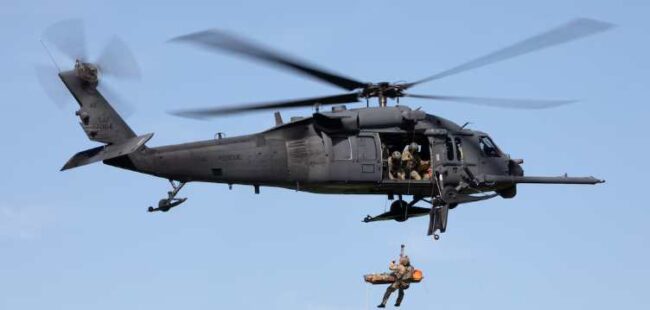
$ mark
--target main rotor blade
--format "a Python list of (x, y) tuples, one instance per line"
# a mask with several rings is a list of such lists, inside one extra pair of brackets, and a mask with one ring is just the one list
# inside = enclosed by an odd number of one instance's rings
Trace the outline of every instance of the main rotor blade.
[(187, 42), (212, 50), (219, 49), (269, 63), (275, 65), (293, 70), (321, 80), (342, 88), (348, 90), (352, 90), (365, 87), (368, 83), (363, 83), (350, 78), (335, 74), (291, 58), (278, 52), (268, 49), (218, 30), (206, 30), (174, 38), (169, 41), (174, 42)]
[(311, 106), (320, 105), (327, 105), (359, 102), (359, 93), (349, 93), (351, 94), (338, 95), (295, 100), (266, 103), (248, 104), (244, 105), (219, 108), (209, 108), (173, 111), (169, 113), (178, 116), (199, 119), (222, 116), (232, 114), (254, 111), (274, 109)]
[(449, 96), (435, 95), (427, 95), (405, 94), (408, 97), (424, 99), (430, 99), (444, 101), (450, 101), (478, 105), (494, 107), (514, 109), (543, 109), (552, 108), (577, 102), (576, 100), (547, 100), (525, 99), (486, 98), (480, 97)]
[(591, 19), (579, 18), (558, 27), (497, 51), (491, 53), (447, 70), (412, 83), (407, 84), (407, 88), (412, 86), (474, 69), (529, 53), (565, 43), (605, 31), (613, 27), (613, 24)]
[(84, 24), (82, 20), (78, 19), (72, 19), (68, 20), (64, 20), (56, 23), (46, 29), (43, 34), (43, 38), (54, 45), (57, 49), (73, 61), (78, 59), (83, 61), (87, 60), (87, 56)]

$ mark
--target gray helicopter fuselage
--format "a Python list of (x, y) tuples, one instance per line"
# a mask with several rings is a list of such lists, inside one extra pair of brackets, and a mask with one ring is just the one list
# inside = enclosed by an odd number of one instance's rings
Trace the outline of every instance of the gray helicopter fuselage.
[[(595, 184), (603, 182), (592, 177), (524, 177), (520, 160), (513, 160), (499, 149), (486, 133), (467, 129), (445, 119), (403, 106), (364, 108), (348, 110), (341, 106), (333, 107), (331, 112), (318, 112), (309, 117), (295, 119), (285, 124), (276, 114), (276, 126), (263, 132), (239, 137), (223, 138), (159, 147), (149, 147), (145, 144), (154, 134), (136, 135), (96, 88), (98, 80), (89, 78), (75, 70), (58, 73), (61, 79), (81, 107), (75, 112), (88, 139), (104, 145), (75, 153), (61, 169), (66, 170), (101, 161), (106, 164), (168, 179), (173, 187), (166, 197), (160, 200), (157, 207), (149, 206), (148, 212), (162, 211), (166, 212), (184, 202), (187, 198), (175, 198), (186, 182), (205, 182), (252, 185), (258, 194), (261, 186), (277, 187), (317, 193), (346, 194), (372, 194), (387, 195), (389, 199), (398, 196), (389, 211), (377, 216), (364, 218), (364, 222), (393, 219), (401, 222), (411, 217), (429, 214), (429, 235), (445, 231), (448, 211), (460, 204), (489, 199), (499, 195), (504, 198), (514, 198), (517, 183), (582, 184)], [(413, 206), (422, 199), (432, 205), (430, 209)], [(403, 200), (402, 195), (412, 195), (413, 199), (409, 204)]]
[[(462, 178), (467, 178), (465, 168), (473, 175), (509, 175), (509, 158), (505, 155), (491, 158), (482, 156), (479, 149), (478, 137), (487, 135), (462, 128), (451, 121), (403, 106), (345, 110), (340, 107), (280, 125), (263, 132), (245, 136), (217, 139), (166, 146), (147, 148), (130, 155), (105, 161), (107, 164), (175, 180), (281, 187), (304, 191), (323, 193), (386, 194), (434, 196), (439, 191), (433, 180), (391, 180), (387, 177), (386, 164), (387, 145), (383, 138), (390, 139), (391, 143), (401, 148), (416, 140), (422, 147), (421, 153), (426, 154), (423, 160), (432, 161), (438, 173), (446, 173), (448, 179), (457, 179), (454, 184), (460, 184)], [(452, 145), (435, 143), (441, 137), (459, 142)], [(485, 188), (493, 191), (499, 188)]]
[[(417, 85), (602, 32), (613, 27), (609, 23), (584, 18), (574, 20), (541, 34), (452, 68), (413, 82), (365, 82), (330, 72), (216, 30), (206, 30), (178, 37), (171, 41), (188, 43), (210, 50), (223, 50), (307, 75), (343, 89), (345, 93), (328, 96), (232, 106), (176, 111), (175, 115), (193, 117), (213, 117), (251, 111), (274, 110), (285, 108), (334, 106), (330, 112), (316, 112), (311, 116), (294, 120), (285, 124), (276, 113), (276, 127), (256, 134), (150, 148), (146, 145), (154, 133), (138, 135), (129, 127), (97, 89), (100, 83), (99, 68), (109, 69), (104, 72), (130, 77), (139, 77), (137, 70), (109, 70), (110, 66), (97, 65), (84, 61), (77, 49), (62, 49), (77, 62), (72, 70), (59, 72), (59, 76), (80, 106), (76, 113), (88, 138), (103, 145), (75, 153), (61, 169), (66, 170), (98, 162), (168, 179), (173, 187), (166, 197), (160, 200), (157, 207), (150, 206), (147, 211), (168, 211), (184, 202), (185, 198), (175, 197), (188, 181), (252, 185), (257, 193), (262, 185), (320, 193), (345, 194), (364, 194), (399, 195), (388, 211), (374, 217), (365, 217), (364, 222), (394, 219), (403, 221), (416, 216), (429, 215), (428, 235), (438, 238), (436, 231), (445, 232), (448, 212), (460, 204), (488, 199), (495, 197), (514, 198), (519, 183), (571, 184), (597, 184), (605, 181), (592, 177), (544, 176), (524, 176), (521, 159), (512, 159), (498, 148), (486, 133), (467, 129), (445, 119), (403, 106), (388, 107), (388, 99), (413, 98), (461, 102), (498, 107), (546, 108), (569, 104), (572, 100), (530, 100), (413, 94), (410, 89)], [(376, 97), (380, 107), (348, 110), (339, 104), (356, 103)], [(414, 206), (421, 201), (429, 202), (431, 209)], [(411, 203), (404, 201), (402, 195), (413, 195)], [(82, 43), (84, 38), (73, 38), (66, 41)], [(59, 43), (59, 49), (68, 45)]]

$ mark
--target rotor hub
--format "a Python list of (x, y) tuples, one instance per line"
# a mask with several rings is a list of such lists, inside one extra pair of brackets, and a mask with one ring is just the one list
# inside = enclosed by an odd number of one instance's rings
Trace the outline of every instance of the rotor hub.
[(372, 83), (363, 89), (359, 97), (366, 98), (370, 98), (375, 97), (382, 98), (389, 98), (393, 99), (405, 96), (404, 95), (404, 91), (406, 90), (406, 86), (403, 84), (394, 84), (386, 82), (382, 82), (378, 83)]
[(95, 85), (99, 82), (99, 68), (95, 65), (90, 63), (82, 62), (81, 60), (77, 59), (75, 63), (74, 71), (77, 76), (84, 81), (90, 84)]

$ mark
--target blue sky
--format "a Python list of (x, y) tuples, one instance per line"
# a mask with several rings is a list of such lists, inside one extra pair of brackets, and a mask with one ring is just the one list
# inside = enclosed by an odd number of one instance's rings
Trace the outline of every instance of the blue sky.
[[(364, 285), (361, 275), (384, 270), (404, 242), (415, 265), (424, 271), (425, 281), (407, 291), (405, 309), (475, 309), (479, 307), (507, 309), (641, 309), (649, 307), (650, 243), (646, 154), (650, 151), (644, 129), (649, 115), (648, 98), (650, 3), (640, 0), (602, 1), (475, 1), (254, 1), (31, 1), (3, 0), (0, 4), (1, 67), (0, 84), (3, 181), (0, 194), (0, 309), (262, 309), (363, 309), (377, 305), (384, 288)], [(174, 36), (213, 27), (235, 32), (361, 80), (416, 80), (578, 17), (592, 17), (618, 25), (610, 32), (417, 87), (417, 93), (582, 100), (574, 105), (543, 111), (515, 111), (413, 100), (402, 102), (490, 133), (503, 150), (525, 161), (524, 167), (528, 175), (592, 175), (608, 180), (600, 186), (521, 186), (515, 200), (496, 199), (453, 209), (447, 233), (436, 244), (426, 237), (426, 220), (365, 224), (359, 221), (367, 214), (381, 213), (389, 204), (384, 197), (320, 195), (265, 188), (256, 196), (251, 187), (191, 183), (183, 191), (189, 202), (167, 214), (146, 214), (146, 206), (156, 202), (168, 188), (166, 181), (97, 164), (65, 172), (57, 171), (73, 153), (93, 146), (77, 125), (74, 102), (59, 110), (42, 91), (34, 73), (34, 65), (50, 63), (38, 39), (46, 27), (64, 18), (85, 18), (91, 51), (97, 52), (116, 33), (133, 49), (145, 76), (141, 82), (110, 81), (138, 109), (126, 120), (137, 133), (156, 132), (150, 146), (210, 138), (220, 130), (231, 136), (263, 130), (274, 124), (271, 112), (199, 122), (168, 116), (165, 111), (188, 107), (333, 94), (339, 91), (327, 85), (226, 55), (212, 54), (164, 42)], [(310, 113), (309, 108), (283, 112), (285, 117)], [(66, 58), (54, 55), (63, 66)]]

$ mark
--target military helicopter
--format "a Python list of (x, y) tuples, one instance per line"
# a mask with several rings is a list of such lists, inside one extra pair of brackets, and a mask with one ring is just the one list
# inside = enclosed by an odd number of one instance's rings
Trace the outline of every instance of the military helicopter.
[[(83, 37), (73, 38), (79, 31), (69, 31), (64, 40), (52, 44), (75, 61), (74, 69), (58, 72), (58, 76), (80, 106), (76, 113), (88, 138), (104, 145), (75, 154), (61, 169), (66, 170), (101, 161), (107, 165), (168, 179), (173, 189), (154, 207), (149, 207), (147, 211), (168, 211), (187, 200), (175, 197), (187, 182), (199, 182), (251, 185), (257, 195), (262, 187), (275, 187), (315, 193), (384, 195), (393, 201), (388, 212), (364, 218), (364, 222), (388, 220), (403, 221), (420, 216), (429, 216), (428, 234), (437, 238), (446, 231), (448, 212), (461, 204), (480, 201), (496, 197), (513, 198), (517, 192), (517, 185), (523, 183), (550, 184), (597, 184), (605, 181), (592, 177), (546, 176), (525, 176), (522, 167), (523, 159), (514, 159), (500, 149), (486, 132), (466, 128), (446, 119), (399, 103), (401, 97), (439, 100), (509, 108), (540, 109), (560, 106), (574, 102), (569, 100), (525, 100), (413, 94), (407, 91), (418, 85), (602, 32), (611, 28), (611, 23), (581, 18), (437, 74), (412, 82), (401, 83), (363, 82), (328, 71), (218, 30), (206, 30), (174, 38), (171, 42), (187, 44), (211, 50), (221, 50), (284, 68), (331, 84), (348, 91), (337, 95), (275, 102), (175, 111), (175, 115), (198, 118), (217, 117), (252, 111), (275, 110), (275, 126), (259, 133), (235, 137), (219, 136), (209, 140), (155, 147), (145, 145), (154, 134), (136, 135), (99, 91), (102, 75), (129, 73), (129, 66), (117, 62), (134, 63), (126, 57), (108, 65), (90, 63), (78, 50)], [(427, 169), (418, 176), (394, 177), (388, 169), (389, 154), (405, 150), (413, 144), (411, 151)], [(311, 107), (316, 110), (311, 116), (294, 117), (286, 123), (277, 109)], [(366, 107), (347, 108), (344, 104), (364, 102)], [(378, 106), (369, 106), (370, 99), (377, 99)], [(417, 203), (424, 203), (430, 207), (417, 207)], [(389, 100), (398, 103), (391, 106)]]

